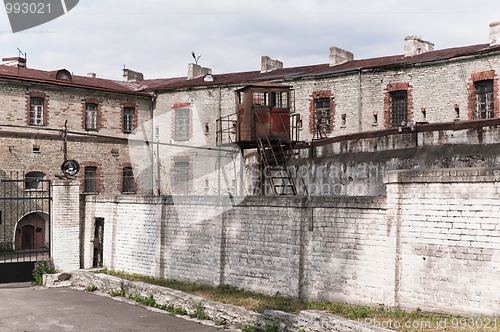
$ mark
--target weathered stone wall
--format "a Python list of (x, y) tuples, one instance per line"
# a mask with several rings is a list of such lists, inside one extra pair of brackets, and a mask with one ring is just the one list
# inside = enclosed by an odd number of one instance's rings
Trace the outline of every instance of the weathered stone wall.
[(499, 307), (497, 288), (500, 257), (494, 253), (500, 244), (500, 225), (498, 221), (498, 170), (460, 169), (387, 173), (387, 197), (319, 197), (310, 199), (273, 197), (249, 197), (234, 207), (229, 200), (206, 196), (174, 198), (150, 197), (87, 197), (83, 234), (85, 267), (91, 267), (93, 229), (95, 218), (105, 218), (104, 251), (104, 266), (113, 269), (211, 285), (227, 284), (259, 292), (319, 300), (328, 300), (375, 306), (381, 303), (391, 307), (453, 313), (499, 315)]
[(481, 314), (498, 316), (500, 309), (500, 292), (497, 286), (499, 282), (500, 254), (500, 202), (498, 198), (500, 186), (500, 168), (468, 168), (466, 169), (444, 169), (420, 171), (392, 171), (387, 173), (386, 178), (388, 198), (387, 202), (388, 216), (387, 222), (393, 226), (396, 240), (395, 291), (395, 302), (404, 308), (415, 309), (419, 307), (432, 311), (444, 311)]

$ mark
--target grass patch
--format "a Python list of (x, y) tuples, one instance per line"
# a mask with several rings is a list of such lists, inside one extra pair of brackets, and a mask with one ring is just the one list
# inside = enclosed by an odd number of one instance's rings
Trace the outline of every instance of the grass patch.
[[(290, 313), (297, 313), (303, 310), (319, 310), (363, 323), (370, 323), (374, 325), (401, 331), (498, 331), (500, 327), (500, 320), (486, 317), (464, 318), (459, 316), (424, 313), (418, 308), (411, 312), (390, 310), (381, 304), (378, 308), (348, 305), (339, 303), (325, 302), (303, 301), (284, 297), (277, 293), (273, 295), (265, 295), (243, 290), (227, 285), (221, 285), (217, 287), (212, 287), (170, 280), (158, 279), (146, 276), (106, 270), (102, 270), (95, 273), (103, 273), (131, 281), (140, 281), (181, 291), (199, 296), (208, 300), (231, 304), (261, 313), (267, 310), (278, 310)], [(264, 329), (259, 329), (253, 326), (241, 326), (242, 331), (277, 331), (277, 326), (268, 326)], [(187, 315), (185, 309), (161, 306), (161, 308), (174, 314)], [(208, 319), (200, 305), (198, 310), (190, 316), (202, 319)], [(154, 302), (152, 306), (157, 305), (152, 297), (143, 300)], [(118, 294), (124, 293), (123, 289)], [(223, 324), (222, 320), (219, 324)]]
[(83, 290), (86, 292), (94, 292), (98, 290), (98, 287), (94, 285), (91, 285), (87, 287)]

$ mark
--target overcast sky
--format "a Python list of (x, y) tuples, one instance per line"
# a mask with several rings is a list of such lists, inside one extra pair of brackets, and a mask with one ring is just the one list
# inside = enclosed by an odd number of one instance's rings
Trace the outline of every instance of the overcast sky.
[(121, 80), (123, 66), (144, 73), (147, 79), (183, 76), (187, 74), (187, 63), (192, 62), (191, 51), (201, 54), (199, 64), (213, 69), (213, 74), (244, 71), (260, 70), (260, 56), (266, 55), (284, 62), (284, 67), (328, 63), (329, 46), (337, 46), (354, 53), (356, 59), (403, 54), (404, 36), (415, 35), (434, 43), (436, 49), (489, 43), (489, 23), (500, 21), (500, 0), (469, 1), (459, 0), (417, 0), (413, 1), (391, 0), (161, 0), (81, 0), (74, 9), (58, 19), (26, 31), (13, 34), (5, 11), (0, 9), (0, 57), (18, 56), (17, 47), (28, 54), (28, 67), (45, 70), (67, 69), (76, 75), (85, 75), (89, 72), (96, 72), (98, 77)]

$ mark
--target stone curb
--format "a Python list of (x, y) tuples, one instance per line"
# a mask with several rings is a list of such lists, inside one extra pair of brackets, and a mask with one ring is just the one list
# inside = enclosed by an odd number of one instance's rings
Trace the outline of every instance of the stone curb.
[(153, 296), (157, 303), (164, 305), (171, 305), (176, 308), (181, 307), (189, 313), (193, 313), (201, 306), (204, 312), (214, 320), (223, 320), (230, 325), (240, 325), (257, 326), (263, 328), (267, 325), (277, 324), (281, 331), (327, 332), (334, 331), (345, 332), (349, 331), (362, 332), (376, 331), (380, 332), (389, 330), (370, 325), (314, 310), (303, 310), (298, 315), (272, 310), (267, 310), (262, 314), (229, 304), (225, 304), (204, 299), (194, 295), (180, 291), (136, 281), (130, 281), (103, 274), (99, 274), (89, 271), (80, 270), (72, 272), (70, 280), (59, 281), (60, 274), (44, 275), (44, 286), (49, 288), (60, 287), (76, 287), (85, 288), (91, 286), (97, 286), (98, 292), (103, 293), (119, 292), (123, 290), (127, 296), (132, 295), (138, 295), (142, 297), (148, 297)]

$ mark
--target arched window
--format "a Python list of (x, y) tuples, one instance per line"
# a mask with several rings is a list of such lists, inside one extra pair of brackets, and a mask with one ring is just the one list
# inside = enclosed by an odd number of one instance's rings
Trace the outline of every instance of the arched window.
[(32, 171), (34, 172), (30, 172), (25, 175), (25, 189), (28, 190), (43, 190), (43, 184), (42, 180), (45, 178), (46, 174), (42, 172), (36, 171)]

